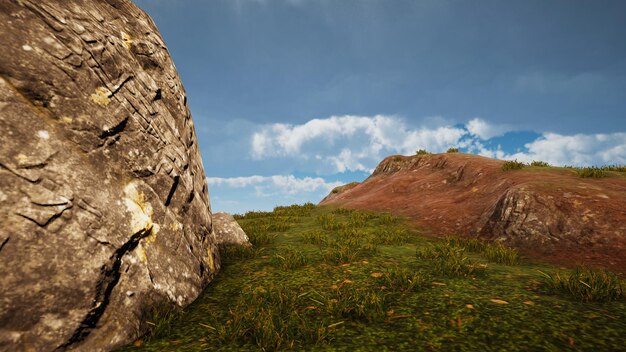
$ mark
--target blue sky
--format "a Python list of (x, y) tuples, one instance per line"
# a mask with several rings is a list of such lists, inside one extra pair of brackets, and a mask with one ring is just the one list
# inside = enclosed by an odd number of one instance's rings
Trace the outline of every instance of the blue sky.
[(383, 157), (393, 154), (408, 155), (421, 148), (438, 153), (456, 145), (463, 151), (504, 159), (543, 160), (558, 165), (626, 164), (626, 2), (622, 1), (565, 1), (348, 0), (135, 0), (154, 20), (169, 49), (187, 92), (209, 184), (213, 211), (240, 213), (250, 210), (268, 210), (276, 205), (319, 201), (334, 185), (363, 180)]

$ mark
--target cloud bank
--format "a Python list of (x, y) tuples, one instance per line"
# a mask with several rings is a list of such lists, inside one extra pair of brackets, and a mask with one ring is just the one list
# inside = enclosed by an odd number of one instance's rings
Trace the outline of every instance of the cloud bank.
[(207, 182), (210, 187), (247, 188), (252, 187), (258, 196), (283, 195), (287, 195), (292, 196), (304, 193), (327, 193), (334, 188), (343, 184), (342, 182), (328, 182), (319, 177), (307, 177), (299, 178), (292, 175), (284, 175), (262, 176), (255, 175), (251, 176), (225, 178), (217, 177), (207, 177)]
[(552, 133), (545, 133), (538, 139), (525, 145), (527, 151), (506, 155), (505, 159), (518, 159), (522, 161), (529, 162), (533, 160), (540, 160), (548, 162), (555, 165), (571, 165), (582, 166), (612, 164), (626, 164), (626, 133), (620, 132), (621, 133), (603, 134), (579, 134), (568, 136)]
[(346, 115), (348, 116), (334, 116), (324, 119), (314, 119), (299, 125), (283, 124), (279, 123), (261, 126), (260, 130), (252, 135), (250, 154), (255, 161), (272, 158), (289, 158), (306, 159), (324, 166), (328, 172), (363, 171), (370, 172), (381, 158), (390, 154), (413, 154), (418, 148), (439, 152), (457, 144), (467, 132), (463, 128), (448, 126), (412, 129), (408, 128), (404, 120), (393, 116), (377, 115), (372, 117)]
[(309, 165), (317, 165), (316, 171), (322, 174), (342, 173), (348, 171), (358, 171), (371, 172), (383, 157), (394, 154), (410, 155), (420, 148), (437, 153), (446, 151), (449, 147), (460, 147), (462, 151), (502, 159), (517, 159), (525, 161), (542, 160), (557, 165), (576, 165), (580, 166), (613, 163), (625, 163), (626, 133), (562, 135), (548, 132), (541, 134), (534, 141), (519, 146), (518, 151), (504, 150), (498, 145), (493, 145), (493, 138), (505, 136), (512, 131), (510, 127), (492, 124), (482, 118), (473, 118), (464, 124), (411, 128), (399, 117), (382, 115), (370, 116), (334, 116), (324, 119), (314, 119), (299, 125), (282, 124), (280, 123), (263, 125), (251, 135), (250, 156), (255, 160), (280, 159), (306, 160)]

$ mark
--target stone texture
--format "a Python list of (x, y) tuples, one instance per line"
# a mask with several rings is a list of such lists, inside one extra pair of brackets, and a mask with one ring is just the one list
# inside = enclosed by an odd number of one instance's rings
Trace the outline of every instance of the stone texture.
[[(524, 185), (513, 187), (506, 191), (496, 203), (485, 211), (481, 220), (483, 225), (477, 232), (481, 237), (502, 242), (510, 246), (523, 247), (531, 247), (534, 251), (550, 253), (561, 251), (566, 248), (572, 248), (581, 247), (586, 248), (608, 246), (619, 247), (624, 240), (619, 238), (617, 231), (624, 231), (606, 221), (599, 211), (589, 206), (582, 207), (584, 203), (590, 204), (595, 199), (585, 199), (581, 196), (561, 191), (561, 197), (539, 190), (535, 187)], [(598, 197), (597, 202), (604, 198)]]
[(220, 267), (212, 228), (206, 181), (185, 93), (169, 54), (152, 20), (128, 0), (54, 0), (47, 1), (7, 0), (0, 3), (0, 136), (0, 304), (0, 351), (82, 350), (87, 351), (109, 350), (131, 341), (147, 329), (141, 318), (153, 306), (170, 303), (183, 307), (194, 300)]
[(251, 246), (251, 244), (248, 237), (244, 231), (234, 218), (230, 214), (222, 212), (213, 213), (212, 219), (216, 237), (217, 244)]

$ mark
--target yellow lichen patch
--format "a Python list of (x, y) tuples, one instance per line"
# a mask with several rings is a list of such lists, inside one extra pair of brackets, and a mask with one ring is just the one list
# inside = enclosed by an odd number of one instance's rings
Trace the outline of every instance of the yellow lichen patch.
[(158, 232), (159, 226), (153, 223), (151, 217), (153, 213), (152, 206), (147, 202), (145, 202), (143, 193), (138, 191), (135, 183), (131, 182), (124, 189), (125, 197), (124, 202), (128, 212), (131, 214), (131, 229), (133, 233), (136, 233), (143, 230), (151, 230), (151, 236), (154, 236)]
[(131, 49), (131, 46), (133, 41), (132, 37), (128, 34), (124, 32), (122, 32), (122, 39), (125, 47), (129, 50)]
[(96, 89), (96, 91), (90, 96), (90, 100), (99, 105), (104, 106), (108, 105), (110, 103), (110, 99), (109, 97), (111, 93), (106, 87), (100, 87)]
[(215, 272), (215, 264), (213, 258), (212, 248), (213, 247), (209, 246), (207, 252), (207, 263), (209, 267), (211, 272)]
[(478, 188), (477, 187), (473, 187), (471, 190), (472, 193), (474, 193), (478, 191)]
[(139, 243), (135, 250), (137, 256), (142, 263), (147, 263), (147, 256), (145, 250), (142, 245), (143, 244)]
[(152, 226), (150, 233), (143, 241), (146, 243), (154, 243), (156, 240), (157, 236), (156, 236), (160, 229), (160, 226), (157, 224), (153, 223)]
[(16, 156), (16, 161), (17, 159), (18, 163), (23, 163), (27, 161), (28, 159), (29, 158), (25, 155), (21, 153)]
[(67, 116), (63, 116), (62, 118), (61, 116), (61, 121), (64, 123), (72, 123), (73, 121), (73, 119), (72, 118)]

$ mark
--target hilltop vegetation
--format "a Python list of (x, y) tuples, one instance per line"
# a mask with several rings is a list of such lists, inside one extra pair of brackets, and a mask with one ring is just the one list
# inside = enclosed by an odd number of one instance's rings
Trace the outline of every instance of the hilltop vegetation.
[(237, 218), (254, 243), (254, 248), (234, 247), (223, 248), (223, 268), (217, 278), (193, 304), (181, 312), (154, 312), (148, 318), (154, 327), (152, 333), (123, 350), (170, 351), (289, 350), (446, 350), (469, 351), (500, 350), (620, 350), (626, 343), (626, 304), (623, 282), (612, 273), (581, 268), (573, 273), (526, 261), (512, 249), (474, 239), (449, 238), (437, 240), (422, 236), (400, 219), (385, 213), (380, 214), (306, 204), (301, 206), (280, 207), (271, 212), (251, 212)]

